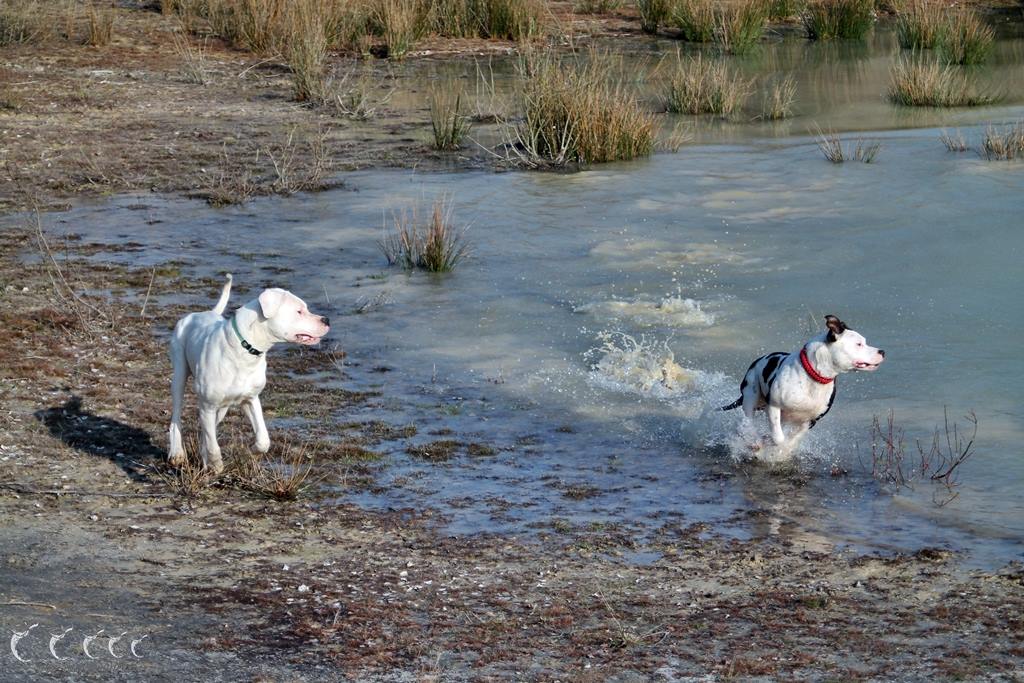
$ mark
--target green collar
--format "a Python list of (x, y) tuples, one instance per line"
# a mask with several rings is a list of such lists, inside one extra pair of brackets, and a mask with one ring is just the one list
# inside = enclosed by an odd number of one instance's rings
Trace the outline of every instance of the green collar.
[(237, 318), (233, 315), (231, 319), (231, 325), (243, 348), (249, 353), (255, 356), (260, 356), (263, 352), (255, 348), (247, 341), (245, 339), (240, 332), (237, 323)]

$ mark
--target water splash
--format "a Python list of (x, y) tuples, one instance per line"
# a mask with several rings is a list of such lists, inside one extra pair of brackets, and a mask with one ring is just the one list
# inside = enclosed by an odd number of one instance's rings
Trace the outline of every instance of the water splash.
[(602, 317), (626, 318), (641, 326), (650, 326), (665, 325), (675, 327), (710, 327), (715, 321), (714, 315), (702, 310), (700, 301), (690, 298), (677, 295), (664, 297), (659, 301), (634, 300), (630, 301), (614, 300), (590, 303), (575, 307), (573, 312), (590, 314)]

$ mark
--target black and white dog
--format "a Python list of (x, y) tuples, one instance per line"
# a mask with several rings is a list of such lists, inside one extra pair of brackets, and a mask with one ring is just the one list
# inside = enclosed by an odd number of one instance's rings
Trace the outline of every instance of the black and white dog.
[[(830, 410), (836, 395), (835, 379), (839, 374), (850, 371), (875, 371), (885, 359), (885, 351), (867, 345), (862, 335), (850, 329), (836, 316), (826, 315), (827, 330), (808, 341), (797, 353), (774, 352), (760, 357), (751, 364), (740, 385), (741, 397), (720, 410), (731, 410), (741, 406), (747, 418), (752, 420), (755, 410), (766, 409), (773, 444), (789, 452), (807, 431)], [(788, 437), (783, 428), (783, 423), (790, 427)]]

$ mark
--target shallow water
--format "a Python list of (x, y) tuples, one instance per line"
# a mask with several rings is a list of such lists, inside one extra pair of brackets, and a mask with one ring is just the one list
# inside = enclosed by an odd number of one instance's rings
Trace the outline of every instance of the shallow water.
[[(239, 283), (282, 282), (336, 320), (333, 335), (349, 353), (351, 386), (383, 388), (387, 420), (419, 425), (421, 442), (448, 436), (498, 446), (490, 457), (461, 456), (447, 464), (426, 464), (394, 452), (381, 476), (387, 491), (352, 496), (364, 506), (437, 507), (451, 532), (525, 532), (554, 524), (615, 524), (641, 536), (662, 525), (706, 522), (715, 530), (742, 535), (779, 535), (816, 549), (841, 546), (902, 551), (933, 544), (964, 550), (974, 564), (988, 565), (1023, 556), (1024, 414), (1016, 388), (1024, 384), (1024, 325), (1019, 298), (1024, 240), (1024, 164), (983, 162), (976, 154), (947, 154), (934, 127), (870, 133), (884, 144), (876, 164), (824, 162), (812, 139), (731, 123), (717, 126), (739, 142), (687, 146), (680, 152), (573, 174), (364, 172), (348, 174), (345, 189), (218, 210), (193, 202), (132, 196), (50, 217), (52, 229), (73, 231), (91, 239), (144, 241), (150, 248), (133, 262), (182, 258), (199, 272), (230, 268)], [(799, 478), (736, 462), (740, 415), (713, 410), (735, 398), (739, 380), (752, 358), (771, 350), (794, 350), (819, 329), (824, 314), (836, 313), (888, 354), (877, 374), (841, 377), (835, 409), (809, 434), (796, 458)], [(958, 499), (938, 508), (929, 483), (891, 495), (870, 478), (870, 420), (891, 410), (906, 432), (911, 461), (914, 437), (929, 440), (946, 407), (962, 429), (964, 412), (974, 410), (979, 422), (976, 455), (963, 465)], [(390, 211), (445, 194), (454, 198), (456, 221), (466, 222), (473, 255), (449, 276), (409, 274), (387, 268), (377, 245)], [(902, 114), (881, 100), (859, 108), (864, 89), (852, 88), (848, 110), (825, 98), (815, 106), (838, 128), (893, 128)], [(963, 123), (1011, 120), (1024, 114), (1022, 107), (1006, 105), (967, 112), (928, 112), (929, 125), (961, 125), (968, 139), (979, 141), (982, 127)], [(875, 73), (877, 56), (842, 60), (852, 74)], [(357, 300), (386, 302), (361, 315), (352, 312)], [(1019, 42), (1007, 41), (999, 49), (1014, 53), (1020, 78)], [(800, 81), (814, 80), (814, 61)]]

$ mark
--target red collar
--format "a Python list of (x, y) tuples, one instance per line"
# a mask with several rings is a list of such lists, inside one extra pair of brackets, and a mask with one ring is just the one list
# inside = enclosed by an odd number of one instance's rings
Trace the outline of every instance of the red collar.
[(816, 371), (807, 356), (806, 347), (801, 349), (799, 356), (802, 366), (813, 381), (822, 384), (829, 384), (833, 382), (834, 378), (825, 377)]

